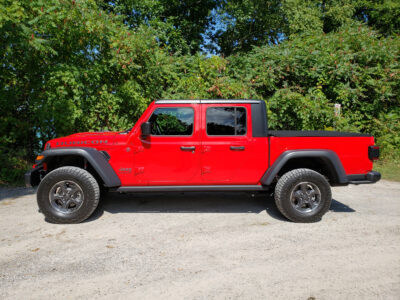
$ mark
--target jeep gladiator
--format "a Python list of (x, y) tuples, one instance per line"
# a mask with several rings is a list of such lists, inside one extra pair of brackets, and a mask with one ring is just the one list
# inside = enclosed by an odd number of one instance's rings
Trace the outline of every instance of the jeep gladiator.
[(379, 147), (374, 145), (374, 138), (367, 134), (324, 131), (268, 131), (265, 101), (257, 100), (159, 100), (152, 102), (131, 130), (120, 132), (87, 132), (54, 139), (47, 142), (42, 153), (37, 157), (32, 169), (25, 174), (25, 181), (28, 186), (38, 186), (37, 199), (39, 209), (48, 221), (56, 223), (78, 223), (89, 217), (97, 207), (102, 190), (125, 193), (145, 192), (238, 191), (262, 191), (273, 192), (277, 208), (287, 218), (295, 222), (313, 222), (319, 220), (330, 207), (331, 199), (331, 186), (343, 186), (351, 184), (374, 183), (380, 179), (380, 173), (372, 171), (373, 163), (379, 156)]

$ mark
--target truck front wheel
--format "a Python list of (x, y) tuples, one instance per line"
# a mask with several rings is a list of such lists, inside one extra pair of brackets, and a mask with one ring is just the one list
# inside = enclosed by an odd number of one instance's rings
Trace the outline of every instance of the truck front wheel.
[(285, 217), (294, 222), (314, 222), (319, 221), (324, 214), (328, 211), (331, 203), (331, 190), (328, 181), (319, 173), (310, 169), (295, 169), (284, 174), (278, 181), (276, 186), (274, 195), (276, 204), (278, 209)]
[(38, 188), (37, 196), (37, 200), (40, 211), (45, 215), (45, 219), (52, 223), (78, 223), (83, 221), (91, 215), (99, 203), (100, 193), (99, 185), (93, 176), (85, 170), (77, 167), (68, 166), (55, 169), (43, 178)]

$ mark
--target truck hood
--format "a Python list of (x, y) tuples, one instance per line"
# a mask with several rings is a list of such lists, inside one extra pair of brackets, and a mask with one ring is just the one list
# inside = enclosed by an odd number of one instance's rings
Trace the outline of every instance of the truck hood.
[(64, 147), (93, 147), (102, 145), (104, 146), (113, 144), (115, 137), (120, 132), (84, 132), (80, 133), (76, 133), (71, 135), (50, 140), (46, 143), (45, 150), (49, 143), (51, 148)]

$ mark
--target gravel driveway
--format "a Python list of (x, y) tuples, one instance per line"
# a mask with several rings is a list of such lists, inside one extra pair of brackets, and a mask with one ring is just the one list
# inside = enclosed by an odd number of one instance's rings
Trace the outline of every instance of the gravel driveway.
[(36, 198), (33, 189), (0, 189), (0, 299), (87, 299), (91, 298), (122, 299), (305, 299), (400, 299), (400, 183), (382, 181), (376, 184), (334, 188), (332, 208), (320, 222), (312, 224), (294, 224), (283, 219), (275, 208), (273, 201), (261, 194), (199, 193), (171, 194), (107, 195), (94, 215), (84, 223), (76, 225), (49, 225), (37, 211)]

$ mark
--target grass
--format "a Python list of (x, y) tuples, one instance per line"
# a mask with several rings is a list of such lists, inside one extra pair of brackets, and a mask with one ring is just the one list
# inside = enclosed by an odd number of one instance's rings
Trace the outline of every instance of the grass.
[(400, 181), (400, 161), (398, 160), (390, 161), (392, 160), (384, 160), (382, 161), (377, 161), (374, 165), (374, 170), (380, 172), (382, 175), (382, 179), (394, 181)]

